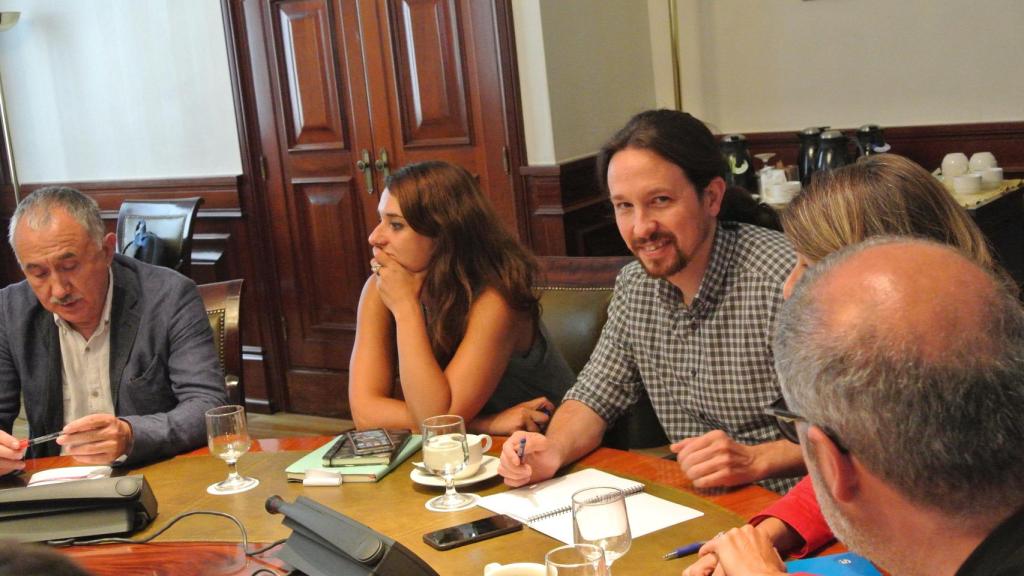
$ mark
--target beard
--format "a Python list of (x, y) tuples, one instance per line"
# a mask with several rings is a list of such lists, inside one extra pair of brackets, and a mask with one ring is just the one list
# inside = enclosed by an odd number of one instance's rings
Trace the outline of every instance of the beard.
[[(653, 278), (668, 278), (682, 271), (690, 261), (679, 247), (673, 234), (665, 232), (658, 232), (649, 237), (633, 242), (630, 247), (631, 251), (637, 258), (649, 276)], [(664, 240), (668, 241), (672, 253), (666, 261), (661, 263), (648, 261), (643, 257), (644, 247), (653, 243), (658, 243)]]

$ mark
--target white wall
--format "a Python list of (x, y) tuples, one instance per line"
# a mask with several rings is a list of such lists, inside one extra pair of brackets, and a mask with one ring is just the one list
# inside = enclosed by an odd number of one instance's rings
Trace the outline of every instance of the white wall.
[(901, 126), (1024, 120), (1024, 32), (1024, 3), (1019, 0), (975, 0), (971, 2), (923, 0), (679, 0), (683, 41), (684, 108), (714, 125), (720, 132), (751, 132), (796, 129), (813, 125), (853, 127), (866, 123)]
[(0, 0), (0, 11), (21, 11), (20, 23), (0, 35), (0, 67), (9, 111), (19, 177), (22, 182), (45, 182), (233, 175), (242, 172), (220, 5), (215, 0)]
[(592, 153), (633, 114), (656, 105), (647, 0), (622, 0), (595, 2), (591, 0), (515, 0), (513, 4), (529, 164), (554, 164)]

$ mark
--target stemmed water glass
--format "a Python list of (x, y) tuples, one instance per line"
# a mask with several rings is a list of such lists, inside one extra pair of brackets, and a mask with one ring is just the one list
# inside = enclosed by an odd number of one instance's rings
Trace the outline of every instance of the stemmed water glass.
[(591, 544), (581, 544), (577, 544), (558, 547), (548, 552), (545, 557), (545, 563), (547, 576), (603, 576), (607, 575), (603, 549)]
[(456, 415), (441, 415), (425, 419), (420, 427), (423, 438), (423, 464), (431, 472), (443, 478), (445, 483), (445, 494), (435, 497), (427, 502), (427, 508), (436, 511), (454, 511), (463, 509), (475, 504), (476, 499), (471, 495), (457, 493), (454, 486), (454, 476), (465, 468), (469, 458), (469, 454), (463, 417)]
[(776, 154), (772, 152), (765, 153), (759, 153), (754, 155), (754, 157), (762, 161), (762, 170), (766, 169), (771, 167), (769, 163), (770, 161)]
[(223, 481), (210, 485), (207, 490), (210, 494), (221, 495), (243, 492), (255, 487), (260, 483), (257, 479), (240, 476), (236, 468), (238, 459), (250, 449), (251, 441), (247, 428), (244, 407), (237, 405), (227, 405), (208, 410), (205, 414), (209, 449), (212, 454), (224, 460), (229, 466), (229, 476)]
[(777, 154), (769, 152), (767, 153), (760, 153), (753, 155), (762, 162), (762, 167), (758, 174), (759, 185), (758, 188), (762, 203), (765, 200), (765, 196), (770, 183), (768, 180), (768, 175), (771, 169), (769, 161)]
[(603, 548), (607, 570), (607, 574), (611, 574), (611, 567), (614, 561), (626, 553), (631, 545), (631, 535), (625, 501), (625, 494), (619, 489), (607, 487), (596, 487), (580, 490), (572, 495), (572, 504), (574, 543), (579, 544), (591, 544)]

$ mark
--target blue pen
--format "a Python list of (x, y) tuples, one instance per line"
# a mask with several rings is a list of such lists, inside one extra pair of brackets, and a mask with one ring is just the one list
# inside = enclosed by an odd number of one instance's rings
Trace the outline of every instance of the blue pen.
[(526, 437), (521, 438), (518, 450), (518, 455), (521, 465), (525, 456)]
[(686, 545), (664, 555), (663, 558), (666, 560), (670, 560), (697, 553), (705, 543), (704, 541), (698, 541)]

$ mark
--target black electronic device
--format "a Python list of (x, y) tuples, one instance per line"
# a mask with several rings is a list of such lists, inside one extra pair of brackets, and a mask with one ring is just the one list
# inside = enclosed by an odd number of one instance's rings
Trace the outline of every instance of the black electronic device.
[(506, 515), (495, 515), (424, 534), (423, 541), (437, 550), (446, 550), (474, 542), (521, 530), (524, 524)]
[(338, 576), (361, 575), (394, 576), (438, 576), (437, 572), (403, 545), (309, 498), (297, 497), (294, 503), (288, 503), (276, 495), (268, 498), (265, 505), (268, 512), (284, 514), (283, 524), (294, 531), (275, 557), (310, 576)]
[(44, 485), (0, 490), (0, 540), (7, 539), (23, 542), (38, 542), (71, 539), (132, 532), (147, 526), (157, 514), (157, 502), (150, 487), (142, 475), (111, 478), (87, 479)]
[(381, 428), (365, 430), (355, 430), (347, 432), (346, 435), (355, 455), (365, 455), (392, 452), (395, 444), (385, 429)]

